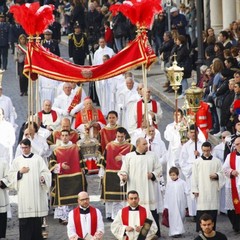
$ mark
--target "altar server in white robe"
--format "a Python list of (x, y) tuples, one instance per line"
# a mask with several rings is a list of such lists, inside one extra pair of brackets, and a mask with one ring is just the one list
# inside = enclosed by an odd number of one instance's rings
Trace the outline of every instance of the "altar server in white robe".
[(168, 209), (169, 225), (169, 236), (176, 237), (181, 237), (181, 234), (185, 233), (184, 222), (186, 213), (187, 205), (187, 196), (189, 195), (190, 191), (190, 190), (187, 186), (186, 182), (180, 178), (179, 177), (179, 169), (176, 167), (171, 167), (168, 173), (169, 177), (170, 175), (170, 180), (167, 182), (165, 195), (164, 200), (164, 208)]
[(121, 169), (119, 172), (120, 181), (127, 182), (127, 189), (132, 189), (136, 190), (139, 194), (140, 200), (140, 204), (151, 211), (156, 222), (158, 226), (158, 230), (157, 235), (160, 236), (160, 231), (157, 209), (156, 189), (155, 184), (157, 180), (162, 174), (162, 168), (155, 153), (148, 151), (148, 144), (145, 138), (139, 138), (136, 143), (136, 151), (127, 154), (123, 159), (123, 163)]
[[(195, 136), (195, 129), (194, 125), (191, 125), (189, 131), (189, 139), (182, 147), (179, 158), (179, 164), (182, 172), (184, 176), (189, 189), (191, 189), (191, 188), (192, 166), (197, 157), (201, 156), (202, 152), (201, 148), (202, 144), (203, 143), (198, 140), (198, 136)], [(190, 217), (191, 216), (196, 216), (196, 200), (194, 195), (190, 194), (187, 199), (188, 203), (188, 208)], [(195, 138), (197, 138), (197, 150), (195, 150)], [(198, 135), (198, 131), (197, 129), (197, 133)]]
[(12, 161), (13, 155), (13, 147), (16, 139), (15, 134), (15, 130), (11, 123), (5, 120), (4, 115), (3, 109), (1, 107), (0, 110), (0, 151), (0, 161), (7, 161), (9, 164), (10, 165)]
[(203, 213), (207, 213), (211, 215), (213, 219), (214, 225), (214, 230), (216, 227), (217, 215), (219, 207), (220, 190), (224, 186), (225, 182), (225, 177), (222, 170), (222, 164), (220, 159), (216, 158), (211, 155), (212, 145), (208, 142), (204, 142), (201, 147), (202, 151), (202, 155), (197, 159), (193, 163), (192, 171), (191, 192), (195, 195), (197, 203), (197, 209), (196, 230), (198, 233), (201, 229), (200, 224), (200, 218)]
[[(174, 112), (174, 122), (171, 123), (167, 125), (165, 130), (164, 133), (164, 137), (169, 143), (167, 152), (166, 156), (167, 166), (167, 174), (172, 166), (178, 166), (179, 168), (179, 157), (182, 145), (181, 144), (181, 139), (179, 131), (181, 125), (183, 120), (183, 113), (181, 109), (178, 109), (177, 114), (178, 119), (178, 123), (176, 123), (176, 112)], [(167, 176), (167, 181), (170, 180), (170, 177), (168, 173)]]
[(134, 240), (138, 239), (138, 237), (144, 222), (146, 218), (147, 218), (153, 221), (148, 233), (146, 237), (146, 240), (150, 240), (154, 238), (157, 231), (157, 226), (150, 211), (145, 208), (139, 204), (140, 199), (139, 198), (138, 192), (134, 190), (132, 190), (128, 192), (127, 196), (128, 206), (120, 210), (119, 211), (116, 217), (111, 225), (111, 231), (115, 237), (119, 240), (123, 240), (127, 239), (130, 240)]
[[(103, 239), (104, 231), (104, 225), (102, 217), (102, 215), (99, 209), (93, 207), (89, 205), (90, 201), (89, 196), (87, 192), (82, 191), (78, 195), (78, 207), (70, 211), (68, 218), (67, 232), (69, 240), (77, 240), (81, 238), (82, 239), (94, 239), (99, 240)], [(80, 223), (77, 226), (76, 223)], [(88, 236), (88, 238), (85, 237)]]
[[(230, 138), (231, 134), (229, 131), (225, 131), (221, 133), (221, 143), (220, 143), (213, 148), (212, 155), (217, 158), (221, 160), (222, 164), (223, 164), (225, 160), (224, 157), (224, 153), (226, 141), (226, 138)], [(222, 189), (221, 187), (220, 200), (220, 207), (219, 209), (221, 213), (223, 213), (227, 214), (227, 211), (225, 207), (225, 187), (223, 187)]]
[(17, 191), (18, 201), (18, 212), (20, 235), (20, 240), (31, 239), (38, 240), (42, 240), (41, 224), (41, 218), (48, 215), (48, 198), (47, 194), (51, 185), (51, 174), (47, 166), (42, 157), (36, 154), (31, 153), (31, 143), (29, 139), (23, 139), (20, 144), (23, 154), (20, 156), (14, 159), (8, 175), (6, 177), (11, 184), (10, 187)]
[[(9, 167), (8, 161), (5, 161), (1, 159), (0, 162), (0, 239), (5, 239), (6, 235), (7, 221), (7, 212), (9, 209), (9, 198), (7, 189), (8, 183), (4, 177), (7, 175)], [(1, 148), (1, 143), (0, 146)]]
[(43, 106), (43, 102), (46, 98), (47, 99), (51, 100), (52, 103), (57, 95), (57, 90), (59, 83), (59, 81), (54, 80), (41, 75), (38, 76), (38, 77), (39, 87), (39, 91), (40, 103), (41, 109)]

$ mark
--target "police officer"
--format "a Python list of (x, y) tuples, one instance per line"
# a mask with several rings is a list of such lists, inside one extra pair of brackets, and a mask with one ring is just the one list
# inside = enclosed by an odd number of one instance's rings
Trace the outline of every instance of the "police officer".
[(69, 45), (68, 43), (69, 49), (69, 57), (71, 60), (72, 58), (74, 63), (80, 65), (84, 65), (85, 59), (89, 51), (88, 48), (88, 44), (86, 36), (82, 31), (80, 26), (78, 22), (76, 22), (74, 26), (74, 33), (69, 34)]
[(58, 42), (57, 40), (53, 40), (52, 37), (52, 31), (50, 29), (46, 29), (44, 32), (44, 40), (42, 42), (42, 46), (49, 50), (52, 53), (58, 56), (60, 56), (60, 51), (59, 47)]
[(2, 13), (0, 13), (0, 68), (2, 67), (3, 70), (5, 70), (7, 69), (8, 55), (9, 41), (10, 27), (9, 23), (7, 23), (5, 19), (5, 15)]

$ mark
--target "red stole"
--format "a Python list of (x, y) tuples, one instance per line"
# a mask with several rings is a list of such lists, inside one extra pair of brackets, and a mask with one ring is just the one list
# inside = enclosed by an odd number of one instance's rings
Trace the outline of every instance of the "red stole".
[[(231, 179), (232, 198), (233, 204), (235, 209), (235, 213), (238, 214), (240, 214), (240, 202), (239, 195), (237, 189), (236, 177), (234, 176), (232, 176)], [(236, 151), (235, 151), (231, 153), (230, 154), (230, 165), (231, 169), (236, 170), (236, 160), (237, 162), (236, 155)]]
[(56, 157), (57, 163), (59, 163), (61, 164), (65, 162), (69, 165), (70, 169), (61, 169), (61, 173), (59, 174), (72, 174), (81, 172), (80, 163), (79, 147), (75, 144), (73, 144), (69, 146), (61, 146), (57, 147), (54, 151), (54, 153)]
[[(145, 208), (139, 205), (138, 208), (139, 206), (139, 214), (140, 222), (140, 226), (144, 226), (143, 225), (147, 217), (147, 213)], [(129, 207), (126, 207), (122, 209), (122, 219), (123, 225), (124, 225), (128, 226), (129, 224)], [(128, 236), (126, 239), (128, 240)]]
[[(141, 101), (143, 100), (141, 100), (137, 102), (137, 128), (140, 128), (141, 127), (143, 114), (142, 111), (142, 105), (145, 104)], [(152, 112), (157, 113), (157, 102), (155, 100), (151, 100), (152, 106)], [(154, 125), (157, 129), (157, 125), (156, 127), (154, 123)]]
[[(55, 122), (57, 119), (57, 115), (56, 111), (52, 110), (51, 109), (51, 113), (50, 113), (52, 117), (53, 122)], [(42, 122), (42, 120), (43, 112), (41, 111), (42, 112), (38, 112), (38, 115)]]
[(116, 161), (115, 158), (116, 156), (121, 155), (125, 156), (127, 153), (131, 152), (132, 148), (132, 144), (130, 144), (127, 142), (125, 142), (121, 144), (115, 142), (111, 142), (107, 144), (106, 149), (107, 153), (106, 162), (106, 170), (120, 170), (122, 165), (122, 161)]
[[(81, 222), (80, 212), (80, 208), (78, 207), (73, 210), (73, 215), (75, 227), (77, 235), (81, 238), (83, 238), (86, 236), (83, 236)], [(96, 209), (90, 206), (89, 207), (90, 211), (91, 225), (91, 235), (94, 236), (97, 230), (97, 213)]]

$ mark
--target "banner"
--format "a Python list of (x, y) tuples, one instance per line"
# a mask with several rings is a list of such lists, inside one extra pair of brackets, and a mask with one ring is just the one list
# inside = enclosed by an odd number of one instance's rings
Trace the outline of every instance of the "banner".
[(126, 47), (117, 54), (111, 58), (103, 64), (95, 66), (82, 66), (76, 65), (57, 56), (51, 53), (41, 46), (41, 44), (36, 42), (29, 42), (27, 56), (25, 62), (24, 70), (24, 74), (28, 77), (31, 72), (32, 80), (36, 80), (36, 74), (42, 75), (51, 79), (68, 82), (85, 82), (101, 80), (113, 77), (143, 64), (145, 64), (146, 69), (156, 60), (156, 56), (149, 43), (146, 34), (142, 34), (134, 40)]

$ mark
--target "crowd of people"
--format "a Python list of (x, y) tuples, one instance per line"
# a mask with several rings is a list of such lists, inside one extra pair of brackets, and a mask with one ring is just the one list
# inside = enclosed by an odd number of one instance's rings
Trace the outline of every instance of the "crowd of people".
[[(173, 122), (168, 124), (163, 134), (168, 144), (167, 149), (158, 128), (163, 114), (160, 103), (154, 100), (149, 89), (141, 83), (137, 84), (132, 73), (128, 72), (109, 79), (89, 84), (89, 91), (87, 95), (82, 85), (69, 82), (60, 83), (44, 76), (39, 76), (39, 111), (33, 116), (29, 116), (21, 127), (16, 152), (13, 158), (13, 147), (15, 142), (16, 114), (11, 99), (3, 94), (3, 87), (0, 83), (0, 128), (5, 135), (0, 137), (0, 238), (5, 238), (9, 202), (7, 189), (15, 189), (18, 193), (18, 210), (20, 239), (42, 239), (41, 225), (43, 217), (47, 216), (49, 206), (54, 210), (54, 218), (59, 219), (59, 223), (67, 226), (69, 239), (108, 239), (104, 235), (104, 225), (101, 211), (89, 205), (88, 185), (86, 174), (98, 173), (102, 186), (101, 199), (105, 204), (105, 218), (112, 222), (111, 230), (116, 239), (135, 239), (140, 235), (148, 234), (146, 239), (156, 239), (161, 236), (159, 216), (166, 217), (170, 237), (179, 238), (185, 233), (184, 223), (186, 217), (193, 217), (198, 233), (202, 228), (202, 233), (195, 239), (228, 239), (216, 230), (218, 211), (228, 215), (235, 233), (240, 233), (239, 169), (240, 139), (240, 104), (239, 44), (238, 22), (233, 22), (229, 29), (221, 31), (217, 37), (211, 27), (202, 36), (205, 54), (204, 64), (201, 68), (201, 77), (197, 83), (204, 93), (199, 110), (196, 116), (196, 126), (191, 125), (181, 108), (173, 113)], [(120, 2), (108, 1), (101, 6), (97, 1), (87, 3), (77, 0), (57, 2), (47, 1), (43, 4), (55, 4), (55, 22), (43, 33), (41, 43), (49, 52), (61, 57), (59, 46), (61, 35), (68, 34), (69, 59), (79, 65), (84, 65), (89, 54), (89, 64), (98, 65), (105, 62), (126, 46), (127, 42), (135, 38), (136, 28), (120, 13), (113, 17), (109, 10), (110, 4), (121, 4)], [(184, 73), (179, 98), (184, 97), (188, 84), (188, 79), (195, 68), (197, 50), (195, 31), (195, 7), (182, 4), (179, 9), (175, 5), (170, 9), (171, 19), (171, 31), (167, 31), (167, 17), (164, 11), (157, 15), (152, 28), (148, 33), (150, 42), (156, 50), (156, 54), (166, 67), (171, 65), (175, 54), (179, 66), (184, 67)], [(7, 5), (1, 5), (0, 24), (0, 46), (1, 68), (7, 71), (8, 49), (9, 41), (17, 66), (21, 98), (28, 94), (28, 85), (23, 70), (27, 47), (27, 37), (22, 28), (7, 11), (13, 2), (9, 1)], [(213, 148), (207, 140), (209, 133), (221, 136), (222, 142)], [(188, 139), (182, 139), (181, 129), (188, 129)], [(94, 152), (84, 151), (85, 146), (95, 148)], [(170, 84), (166, 82), (166, 92), (172, 92)], [(165, 176), (163, 171), (165, 164), (167, 170)]]

